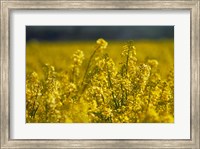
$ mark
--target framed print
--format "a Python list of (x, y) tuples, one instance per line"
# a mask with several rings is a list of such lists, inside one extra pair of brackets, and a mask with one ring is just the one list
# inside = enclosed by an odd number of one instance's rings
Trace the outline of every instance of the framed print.
[(191, 1), (33, 1), (2, 1), (1, 0), (1, 148), (125, 148), (200, 148), (199, 116), (199, 33), (200, 18), (199, 9), (199, 0)]

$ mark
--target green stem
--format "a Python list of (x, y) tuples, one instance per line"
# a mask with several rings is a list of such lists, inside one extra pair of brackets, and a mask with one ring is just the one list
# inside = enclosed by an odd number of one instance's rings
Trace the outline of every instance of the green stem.
[(86, 69), (83, 79), (82, 84), (83, 85), (88, 72), (90, 65), (91, 62), (93, 57), (94, 57), (94, 56), (96, 52), (100, 47), (99, 45), (94, 51), (92, 55), (91, 55), (87, 66)]
[(116, 110), (118, 108), (119, 104), (118, 104), (113, 91), (113, 85), (111, 79), (110, 74), (108, 70), (108, 69), (107, 67), (108, 76), (109, 86), (112, 91), (112, 96), (115, 106)]

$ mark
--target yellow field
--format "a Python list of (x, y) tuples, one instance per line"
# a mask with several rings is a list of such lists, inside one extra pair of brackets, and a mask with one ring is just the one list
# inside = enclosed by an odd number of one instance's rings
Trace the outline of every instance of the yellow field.
[[(82, 50), (85, 56), (85, 60), (87, 60), (94, 49), (96, 41), (86, 42), (39, 42), (34, 41), (27, 43), (26, 54), (26, 65), (27, 73), (34, 71), (41, 74), (43, 64), (47, 63), (54, 66), (57, 71), (66, 71), (72, 62), (71, 58), (74, 52), (78, 49)], [(147, 59), (155, 59), (159, 61), (159, 65), (160, 73), (165, 77), (171, 67), (173, 67), (174, 61), (174, 44), (172, 40), (144, 41), (138, 40), (140, 41), (134, 41), (135, 48), (136, 46), (137, 57), (139, 61), (144, 61)], [(117, 42), (115, 41), (108, 41), (108, 47), (104, 52), (109, 54), (109, 55), (113, 60), (117, 65), (120, 60), (120, 56), (124, 45), (126, 41)], [(85, 63), (87, 62), (82, 62)]]
[(58, 122), (67, 122), (110, 123), (120, 123), (124, 122), (128, 123), (161, 122), (173, 122), (174, 118), (174, 83), (173, 79), (174, 51), (174, 44), (172, 40), (147, 41), (141, 40), (132, 42), (114, 41), (107, 41), (100, 39), (96, 41), (84, 42), (40, 42), (32, 41), (27, 43), (26, 50), (26, 122), (39, 122), (43, 123)]

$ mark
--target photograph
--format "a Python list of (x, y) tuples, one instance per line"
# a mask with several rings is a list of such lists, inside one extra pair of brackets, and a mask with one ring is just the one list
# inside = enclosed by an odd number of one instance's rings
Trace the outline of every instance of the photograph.
[(200, 109), (199, 104), (200, 100), (200, 49), (200, 0), (150, 0), (146, 1), (124, 0), (96, 0), (92, 1), (62, 0), (17, 0), (11, 1), (1, 0), (0, 7), (1, 12), (0, 21), (1, 30), (0, 53), (1, 68), (0, 73), (1, 86), (0, 93), (0, 109), (1, 113), (0, 120), (0, 149), (13, 149), (36, 148), (40, 149), (89, 148), (121, 149), (130, 148), (191, 148), (196, 149), (200, 148)]
[(116, 26), (26, 26), (26, 123), (174, 123), (174, 26)]

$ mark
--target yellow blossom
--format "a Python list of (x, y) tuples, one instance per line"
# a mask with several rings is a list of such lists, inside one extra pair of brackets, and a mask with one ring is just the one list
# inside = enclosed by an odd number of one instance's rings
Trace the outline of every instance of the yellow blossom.
[(100, 48), (101, 49), (106, 49), (108, 44), (103, 38), (99, 38), (96, 42), (98, 46), (99, 44)]

